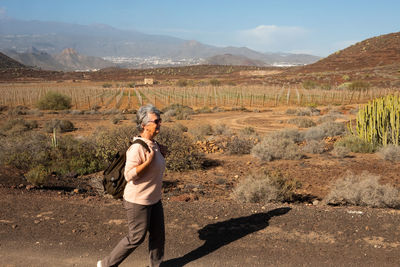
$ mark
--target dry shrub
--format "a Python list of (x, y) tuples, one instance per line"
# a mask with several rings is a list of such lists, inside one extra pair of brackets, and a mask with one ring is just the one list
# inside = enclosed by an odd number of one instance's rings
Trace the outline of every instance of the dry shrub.
[(218, 124), (213, 127), (213, 133), (216, 135), (221, 135), (228, 136), (232, 134), (232, 133), (229, 127), (224, 124)]
[(400, 147), (398, 146), (393, 145), (389, 145), (385, 147), (383, 147), (380, 149), (378, 155), (379, 153), (380, 157), (386, 160), (394, 162), (399, 162), (400, 160)]
[(276, 132), (275, 132), (263, 138), (261, 142), (254, 146), (252, 150), (251, 149), (251, 154), (257, 158), (264, 161), (270, 161), (278, 159), (299, 159), (303, 157), (302, 151), (296, 143), (302, 140), (301, 133), (298, 131), (291, 129), (288, 129)]
[(348, 156), (350, 152), (351, 152), (349, 148), (341, 146), (335, 146), (331, 153), (332, 153), (333, 156), (337, 158), (344, 158)]
[(202, 124), (190, 129), (189, 128), (189, 132), (196, 141), (200, 140), (204, 140), (206, 136), (209, 136), (213, 134), (213, 130), (211, 125), (209, 124)]
[(239, 155), (244, 154), (250, 154), (250, 152), (253, 147), (254, 142), (248, 138), (239, 137), (235, 136), (227, 144), (226, 149), (229, 154), (235, 154)]
[(296, 117), (298, 118), (293, 118), (288, 120), (287, 123), (296, 125), (297, 126), (301, 128), (308, 128), (316, 125), (316, 123), (312, 120), (308, 118), (302, 117)]
[(75, 130), (74, 126), (72, 122), (68, 120), (62, 120), (54, 119), (45, 123), (44, 130), (48, 133), (52, 133), (56, 128), (57, 132), (62, 132), (60, 133), (73, 131)]
[(167, 111), (162, 114), (161, 113), (161, 118), (163, 121), (164, 122), (171, 122), (173, 118), (176, 114), (176, 111), (172, 109)]
[(238, 134), (240, 135), (238, 136), (249, 137), (257, 137), (258, 135), (254, 128), (249, 126), (247, 127), (246, 127), (240, 130)]
[(48, 180), (49, 172), (46, 168), (46, 167), (42, 165), (39, 165), (33, 168), (25, 174), (27, 181), (36, 186), (44, 185), (47, 181)]
[(240, 182), (238, 184), (232, 193), (232, 197), (238, 201), (244, 203), (265, 203), (278, 201), (279, 202), (286, 202), (293, 201), (295, 196), (295, 190), (301, 186), (299, 182), (291, 179), (286, 178), (279, 174), (270, 173), (265, 170), (261, 170), (260, 172), (252, 174)]
[(325, 142), (323, 141), (309, 140), (303, 148), (303, 151), (307, 153), (316, 154), (322, 154), (325, 150)]
[(38, 128), (38, 124), (37, 121), (33, 120), (29, 121), (22, 119), (10, 119), (12, 120), (8, 120), (0, 129), (0, 133), (1, 132), (5, 135), (12, 135), (19, 134), (23, 132)]
[(83, 115), (84, 113), (84, 111), (80, 110), (71, 110), (70, 113), (72, 115)]
[(375, 146), (356, 136), (350, 135), (344, 137), (335, 143), (335, 147), (343, 147), (348, 148), (351, 152), (358, 153), (371, 153), (375, 152), (376, 148)]
[(358, 175), (348, 172), (344, 178), (337, 181), (330, 192), (323, 201), (327, 204), (338, 205), (351, 205), (364, 206), (377, 207), (400, 208), (400, 194), (399, 190), (387, 184), (383, 185), (378, 182), (380, 177), (376, 175), (366, 172)]
[(183, 132), (187, 132), (188, 131), (188, 127), (187, 127), (180, 123), (175, 123), (170, 127), (177, 130), (183, 133)]
[(345, 125), (342, 123), (330, 122), (326, 122), (316, 126), (312, 127), (307, 130), (304, 135), (305, 139), (308, 140), (321, 140), (325, 137), (330, 137), (343, 135), (346, 131)]
[(183, 171), (192, 169), (197, 169), (201, 168), (204, 161), (204, 156), (198, 149), (190, 138), (177, 129), (166, 127), (162, 127), (161, 131), (156, 138), (159, 143), (167, 147), (168, 153), (166, 156), (166, 169), (174, 171)]
[(297, 114), (297, 109), (294, 109), (290, 108), (286, 110), (285, 113), (285, 114), (289, 115), (293, 115)]
[(18, 106), (10, 108), (9, 110), (8, 108), (8, 114), (9, 116), (26, 115), (29, 113), (29, 108), (25, 106), (18, 105)]
[(120, 114), (117, 114), (111, 118), (111, 122), (114, 124), (117, 124), (121, 121), (126, 119), (124, 115)]
[(178, 104), (173, 104), (169, 106), (162, 109), (162, 113), (165, 113), (169, 112), (169, 116), (173, 116), (174, 117), (178, 120), (186, 120), (190, 119), (190, 115), (194, 114), (194, 112), (192, 108), (184, 105)]

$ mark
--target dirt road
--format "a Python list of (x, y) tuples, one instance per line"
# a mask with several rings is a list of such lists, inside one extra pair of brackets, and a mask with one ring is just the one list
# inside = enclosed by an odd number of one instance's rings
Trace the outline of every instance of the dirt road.
[[(247, 205), (225, 202), (165, 202), (166, 228), (167, 241), (165, 266), (400, 266), (400, 211), (352, 207), (334, 207), (279, 204), (257, 205)], [(95, 266), (96, 260), (105, 256), (126, 232), (126, 224), (125, 215), (120, 202), (95, 196), (71, 195), (63, 193), (35, 190), (0, 188), (0, 252), (1, 266)], [(146, 245), (145, 243), (120, 266), (147, 266)]]

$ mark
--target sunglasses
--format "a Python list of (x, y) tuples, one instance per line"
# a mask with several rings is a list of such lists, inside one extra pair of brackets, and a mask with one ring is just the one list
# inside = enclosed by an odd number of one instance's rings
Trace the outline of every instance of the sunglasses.
[(162, 119), (160, 118), (158, 119), (157, 119), (153, 121), (149, 121), (149, 123), (152, 122), (156, 124), (160, 124), (162, 121)]

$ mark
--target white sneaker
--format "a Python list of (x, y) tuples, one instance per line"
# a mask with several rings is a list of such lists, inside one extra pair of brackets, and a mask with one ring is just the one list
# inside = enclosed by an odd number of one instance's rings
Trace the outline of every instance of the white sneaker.
[(97, 263), (97, 267), (102, 267), (102, 264), (100, 259)]

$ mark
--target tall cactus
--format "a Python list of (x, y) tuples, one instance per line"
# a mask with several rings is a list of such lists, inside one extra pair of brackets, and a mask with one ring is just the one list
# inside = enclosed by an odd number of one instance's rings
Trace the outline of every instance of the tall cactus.
[(362, 107), (359, 111), (356, 118), (356, 133), (354, 133), (350, 122), (350, 129), (353, 135), (356, 135), (368, 142), (375, 145), (381, 145), (385, 146), (389, 144), (399, 145), (400, 137), (400, 97), (397, 95), (388, 95), (388, 96), (372, 100)]

